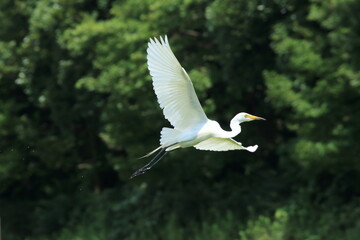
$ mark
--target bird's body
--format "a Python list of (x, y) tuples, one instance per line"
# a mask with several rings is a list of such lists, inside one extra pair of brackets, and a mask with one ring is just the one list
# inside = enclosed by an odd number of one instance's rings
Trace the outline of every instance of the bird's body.
[[(167, 142), (165, 136), (164, 137), (163, 146), (174, 145), (170, 148), (168, 148), (168, 151), (173, 150), (177, 148), (183, 148), (195, 146), (199, 143), (209, 138), (214, 137), (218, 137), (221, 135), (226, 133), (220, 126), (217, 122), (212, 120), (208, 120), (207, 122), (195, 125), (181, 131), (177, 131), (174, 129), (167, 129), (164, 131), (170, 131), (174, 135), (170, 137), (169, 142)], [(177, 136), (173, 139), (170, 139), (174, 136)]]
[(167, 152), (180, 148), (194, 147), (200, 150), (220, 151), (239, 150), (246, 150), (252, 152), (256, 151), (258, 145), (245, 147), (239, 142), (231, 139), (241, 132), (240, 123), (255, 120), (265, 120), (262, 118), (245, 113), (238, 113), (230, 122), (231, 131), (226, 131), (221, 128), (218, 122), (207, 118), (196, 95), (191, 79), (182, 67), (171, 50), (166, 35), (164, 40), (161, 36), (159, 41), (155, 38), (150, 40), (147, 51), (148, 67), (152, 77), (154, 90), (157, 96), (160, 106), (163, 110), (164, 115), (169, 121), (174, 128), (170, 128), (164, 127), (161, 132), (160, 146), (145, 156), (146, 157), (151, 155), (158, 151), (160, 152), (147, 164), (142, 168), (136, 171), (131, 178), (144, 173), (161, 160)]

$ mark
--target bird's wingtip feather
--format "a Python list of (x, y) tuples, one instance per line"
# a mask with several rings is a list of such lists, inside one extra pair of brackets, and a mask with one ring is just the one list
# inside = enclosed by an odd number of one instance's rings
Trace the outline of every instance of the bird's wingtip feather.
[(164, 46), (170, 47), (170, 46), (167, 35), (165, 33), (164, 37), (160, 35), (159, 38), (155, 37), (149, 39), (148, 45), (150, 48), (150, 46), (158, 44)]
[(165, 44), (164, 40), (162, 36), (160, 36), (160, 41), (162, 45), (166, 45)]
[(250, 152), (255, 152), (257, 150), (258, 146), (259, 145), (256, 145), (252, 146), (246, 147), (246, 151), (247, 150)]
[(153, 38), (150, 38), (149, 43), (147, 44), (152, 45), (150, 44), (155, 44), (155, 42)]

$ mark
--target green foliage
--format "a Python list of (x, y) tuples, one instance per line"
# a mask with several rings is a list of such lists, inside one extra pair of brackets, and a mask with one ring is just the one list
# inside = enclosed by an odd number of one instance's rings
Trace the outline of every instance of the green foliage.
[[(2, 0), (0, 4), (0, 148), (0, 211), (4, 238), (12, 240), (73, 239), (162, 239), (177, 240), (181, 239), (300, 240), (335, 239), (356, 240), (360, 233), (359, 210), (360, 182), (359, 142), (360, 130), (360, 85), (359, 4), (356, 0), (308, 1), (292, 0), (251, 1), (209, 0), (132, 0), (124, 1), (102, 0), (85, 1), (47, 0)], [(269, 119), (266, 123), (248, 123), (238, 139), (246, 145), (259, 144), (257, 153), (237, 152), (203, 152), (186, 149), (172, 153), (150, 172), (132, 180), (128, 179), (131, 173), (143, 165), (144, 161), (135, 159), (157, 146), (160, 128), (167, 125), (156, 102), (146, 64), (146, 45), (149, 38), (168, 34), (173, 51), (193, 80), (198, 96), (208, 116), (219, 121), (225, 128), (232, 116), (243, 110)]]
[(254, 221), (250, 220), (247, 225), (247, 229), (240, 231), (240, 239), (245, 240), (279, 240), (286, 239), (285, 234), (288, 215), (286, 211), (280, 209), (275, 212), (274, 221), (268, 217), (264, 216), (260, 216)]

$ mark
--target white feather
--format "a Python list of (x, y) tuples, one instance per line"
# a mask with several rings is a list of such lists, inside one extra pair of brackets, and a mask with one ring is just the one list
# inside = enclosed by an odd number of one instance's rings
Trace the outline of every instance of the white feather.
[(243, 145), (239, 142), (238, 142), (231, 138), (221, 138), (213, 137), (208, 139), (201, 142), (194, 146), (197, 149), (201, 150), (218, 151), (240, 150), (246, 150), (252, 152), (256, 151), (258, 147), (257, 145), (247, 147), (241, 146)]
[(160, 106), (163, 110), (164, 115), (174, 127), (174, 128), (183, 130), (192, 126), (206, 122), (207, 118), (196, 95), (193, 85), (186, 71), (183, 69), (173, 53), (168, 42), (167, 35), (164, 40), (161, 36), (160, 41), (155, 38), (149, 41), (147, 52), (148, 67), (153, 80), (153, 86), (159, 102)]

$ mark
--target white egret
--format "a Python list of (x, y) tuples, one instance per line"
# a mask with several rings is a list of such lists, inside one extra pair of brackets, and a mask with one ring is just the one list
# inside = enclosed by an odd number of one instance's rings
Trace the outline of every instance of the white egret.
[(164, 39), (160, 36), (160, 41), (156, 38), (149, 40), (147, 51), (147, 58), (148, 68), (152, 77), (153, 87), (165, 117), (174, 128), (170, 128), (164, 127), (161, 132), (160, 142), (160, 146), (143, 157), (147, 157), (159, 151), (151, 161), (131, 175), (131, 178), (142, 174), (153, 167), (157, 163), (170, 151), (180, 148), (184, 148), (193, 146), (197, 149), (202, 150), (218, 151), (241, 150), (246, 150), (253, 153), (258, 147), (257, 145), (246, 147), (232, 138), (238, 135), (241, 131), (240, 123), (255, 120), (266, 120), (262, 118), (243, 112), (236, 115), (230, 122), (231, 131), (226, 131), (221, 128), (218, 122), (208, 119), (201, 106), (196, 94), (190, 78), (173, 53), (168, 42), (167, 36)]

